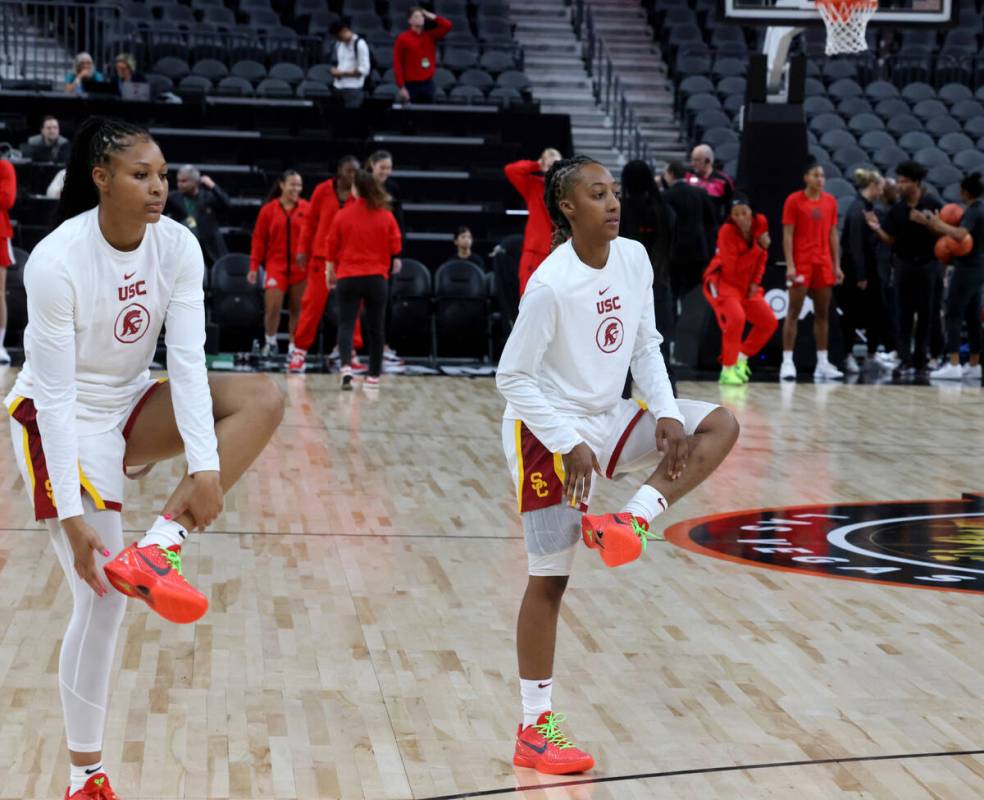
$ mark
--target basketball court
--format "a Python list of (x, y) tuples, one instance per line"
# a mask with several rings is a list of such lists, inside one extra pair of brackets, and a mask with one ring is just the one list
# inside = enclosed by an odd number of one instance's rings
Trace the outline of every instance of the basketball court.
[[(980, 720), (984, 509), (960, 494), (982, 488), (978, 436), (984, 422), (981, 388), (755, 384), (726, 391), (712, 383), (682, 383), (681, 396), (724, 403), (743, 424), (739, 444), (717, 474), (663, 517), (673, 543), (653, 542), (640, 561), (612, 571), (587, 549), (580, 551), (561, 621), (555, 702), (599, 764), (589, 775), (550, 779), (510, 765), (519, 706), (513, 636), (527, 566), (514, 496), (500, 447), (501, 400), (490, 379), (388, 377), (379, 395), (338, 392), (335, 375), (280, 378), (288, 398), (288, 413), (271, 446), (230, 495), (219, 525), (186, 548), (187, 575), (211, 598), (210, 612), (197, 625), (171, 626), (139, 604), (129, 604), (118, 651), (104, 754), (128, 800), (230, 798), (620, 798), (970, 798), (984, 795), (984, 722)], [(60, 798), (67, 758), (57, 686), (57, 655), (71, 599), (45, 533), (32, 519), (8, 446), (0, 449), (0, 742), (0, 798)], [(124, 524), (132, 538), (152, 519), (178, 474), (177, 463), (160, 467), (131, 487)], [(615, 508), (634, 488), (605, 482), (597, 505)], [(9, 368), (0, 379), (4, 392), (14, 380)]]

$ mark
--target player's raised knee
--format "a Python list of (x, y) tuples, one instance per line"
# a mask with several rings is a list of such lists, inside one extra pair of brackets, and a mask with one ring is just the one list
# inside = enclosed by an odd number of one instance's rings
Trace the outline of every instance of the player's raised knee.
[(245, 388), (251, 399), (250, 404), (264, 420), (271, 422), (274, 426), (278, 425), (283, 418), (285, 410), (285, 397), (277, 384), (269, 375), (263, 374), (250, 375), (250, 385)]

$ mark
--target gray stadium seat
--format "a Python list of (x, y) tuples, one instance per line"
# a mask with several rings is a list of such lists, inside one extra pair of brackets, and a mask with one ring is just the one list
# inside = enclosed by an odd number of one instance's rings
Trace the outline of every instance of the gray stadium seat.
[(865, 88), (864, 94), (874, 102), (878, 102), (890, 98), (899, 97), (900, 93), (898, 88), (893, 84), (887, 81), (879, 80), (869, 83)]
[(837, 105), (837, 112), (842, 116), (849, 120), (853, 117), (863, 113), (871, 114), (875, 112), (869, 100), (863, 97), (851, 97), (841, 100)]
[(532, 87), (529, 79), (523, 72), (515, 70), (507, 70), (499, 75), (496, 81), (496, 86), (501, 87), (514, 89), (521, 92), (527, 91)]
[(467, 84), (463, 84), (454, 87), (450, 92), (448, 96), (451, 102), (468, 103), (482, 103), (485, 99), (485, 93), (479, 88), (475, 86)]
[(914, 153), (923, 148), (935, 146), (935, 140), (927, 133), (920, 131), (913, 131), (904, 134), (898, 141), (899, 146), (905, 149), (911, 153)]
[(902, 114), (907, 114), (911, 113), (910, 105), (906, 101), (896, 97), (897, 98), (889, 98), (879, 101), (875, 108), (875, 113), (886, 122), (893, 117)]
[(198, 75), (187, 75), (179, 81), (177, 88), (177, 94), (184, 99), (189, 100), (202, 99), (213, 90), (213, 84), (208, 78)]
[(270, 78), (282, 80), (294, 87), (298, 86), (305, 77), (305, 71), (297, 65), (289, 62), (281, 62), (273, 65), (268, 74)]
[(911, 82), (902, 89), (901, 96), (911, 103), (918, 102), (922, 100), (936, 98), (937, 94), (935, 89), (927, 83), (919, 82)]
[(974, 147), (974, 143), (972, 139), (962, 132), (955, 132), (944, 135), (940, 138), (938, 145), (944, 152), (951, 156), (957, 153)]
[(899, 162), (908, 160), (909, 156), (908, 152), (897, 146), (892, 145), (890, 146), (882, 147), (874, 151), (872, 157), (875, 164), (884, 172), (892, 172)]
[(931, 146), (920, 149), (913, 154), (913, 159), (927, 168), (930, 168), (941, 165), (951, 165), (951, 158), (943, 151), (935, 146)]
[(230, 70), (230, 76), (241, 78), (256, 84), (267, 76), (267, 70), (263, 64), (253, 60), (241, 60), (234, 63)]
[(964, 177), (960, 170), (953, 166), (948, 164), (941, 164), (930, 169), (927, 175), (927, 179), (932, 185), (937, 187), (946, 186), (952, 183), (959, 181)]
[(190, 74), (191, 70), (187, 63), (182, 59), (171, 56), (167, 56), (158, 60), (153, 66), (152, 71), (157, 74), (166, 76), (173, 82), (179, 81), (186, 76)]
[(937, 116), (926, 121), (926, 131), (939, 138), (949, 133), (961, 132), (962, 127), (958, 121), (950, 116)]
[(846, 129), (847, 125), (839, 115), (831, 113), (819, 114), (809, 121), (809, 128), (820, 136), (826, 131), (834, 129)]
[(984, 116), (984, 105), (981, 101), (974, 99), (957, 101), (950, 110), (950, 114), (957, 120), (964, 121), (974, 118)]
[(216, 94), (226, 96), (231, 96), (252, 97), (254, 93), (253, 85), (247, 79), (237, 76), (230, 76), (221, 80), (216, 87)]
[(850, 97), (863, 96), (864, 91), (860, 85), (855, 81), (849, 78), (846, 78), (835, 81), (828, 89), (828, 93), (830, 97), (837, 99), (842, 99)]
[(967, 172), (984, 171), (984, 153), (975, 148), (966, 150), (956, 154), (953, 158), (953, 165)]
[(867, 153), (857, 146), (840, 147), (834, 152), (833, 157), (834, 163), (838, 165), (843, 170), (850, 170), (856, 165), (864, 163), (870, 160)]
[(834, 129), (823, 132), (818, 141), (828, 150), (835, 150), (838, 148), (850, 146), (857, 146), (858, 142), (854, 134), (847, 130), (841, 129)]
[(333, 92), (331, 86), (321, 81), (306, 79), (299, 83), (296, 90), (296, 96), (301, 99), (323, 98), (332, 96)]
[(973, 99), (973, 93), (971, 89), (964, 84), (954, 83), (949, 83), (940, 88), (938, 95), (941, 100), (952, 105), (960, 101)]
[(857, 193), (853, 184), (842, 178), (833, 178), (827, 180), (825, 190), (829, 193), (838, 198), (845, 197), (849, 197), (853, 200)]
[(886, 131), (880, 130), (865, 132), (858, 141), (858, 144), (870, 152), (887, 147), (895, 147), (897, 144), (895, 137)]
[(477, 69), (466, 69), (459, 77), (458, 81), (460, 85), (467, 86), (471, 86), (479, 89), (484, 93), (491, 89), (496, 83), (489, 74), (483, 70)]
[(903, 135), (911, 131), (922, 131), (924, 128), (922, 121), (911, 114), (899, 114), (892, 117), (886, 122), (886, 126), (889, 131), (898, 136)]
[(949, 113), (945, 104), (941, 101), (937, 99), (927, 99), (916, 103), (912, 109), (912, 113), (923, 121), (926, 121), (938, 116), (944, 115), (945, 117)]
[(391, 83), (383, 83), (374, 88), (372, 95), (374, 98), (393, 101), (397, 99), (399, 92), (399, 87)]
[(881, 118), (872, 113), (861, 113), (851, 118), (848, 124), (849, 129), (857, 134), (862, 134), (869, 131), (878, 130), (883, 130), (885, 126)]
[(811, 116), (823, 113), (834, 113), (836, 109), (832, 101), (827, 97), (819, 95), (805, 98), (804, 103), (804, 109), (807, 115)]
[(523, 97), (519, 92), (513, 89), (505, 87), (495, 87), (489, 93), (487, 99), (505, 108), (523, 102)]
[(216, 59), (201, 59), (195, 63), (192, 69), (192, 74), (207, 78), (214, 83), (229, 75), (229, 69), (223, 62)]
[(257, 85), (256, 92), (258, 96), (275, 99), (290, 99), (294, 97), (294, 91), (288, 82), (275, 78), (268, 78), (263, 80)]

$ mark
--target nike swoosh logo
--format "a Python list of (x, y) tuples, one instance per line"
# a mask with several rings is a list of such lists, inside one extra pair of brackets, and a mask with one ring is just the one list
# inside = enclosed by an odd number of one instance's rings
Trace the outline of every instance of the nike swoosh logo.
[(552, 682), (542, 683), (538, 683), (538, 687), (542, 689), (543, 688), (550, 686)]
[(85, 773), (86, 775), (90, 775), (95, 774), (101, 771), (101, 770), (100, 766), (96, 768), (91, 770), (86, 768)]
[(166, 576), (171, 571), (171, 567), (159, 567), (151, 561), (138, 550), (135, 552), (152, 570), (160, 576)]
[(538, 747), (527, 741), (523, 740), (523, 744), (538, 753), (543, 754), (546, 750), (548, 745), (546, 743), (542, 746)]
[(611, 287), (612, 286), (609, 286), (604, 289), (599, 291), (598, 294), (601, 295), (605, 294)]
[(124, 276), (124, 280), (128, 280), (132, 278), (136, 273), (134, 272), (135, 273), (125, 274)]
[(664, 512), (666, 510), (667, 506), (663, 499), (659, 497), (657, 502), (658, 502)]

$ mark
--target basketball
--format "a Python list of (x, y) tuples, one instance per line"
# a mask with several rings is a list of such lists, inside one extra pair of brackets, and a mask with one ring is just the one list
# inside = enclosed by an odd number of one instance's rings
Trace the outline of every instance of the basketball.
[(938, 259), (945, 264), (949, 264), (954, 257), (967, 255), (973, 248), (973, 237), (969, 235), (959, 241), (949, 236), (943, 236), (938, 239), (935, 246), (934, 251)]
[(948, 203), (940, 210), (940, 218), (947, 224), (953, 226), (958, 225), (962, 218), (965, 210), (958, 203)]

